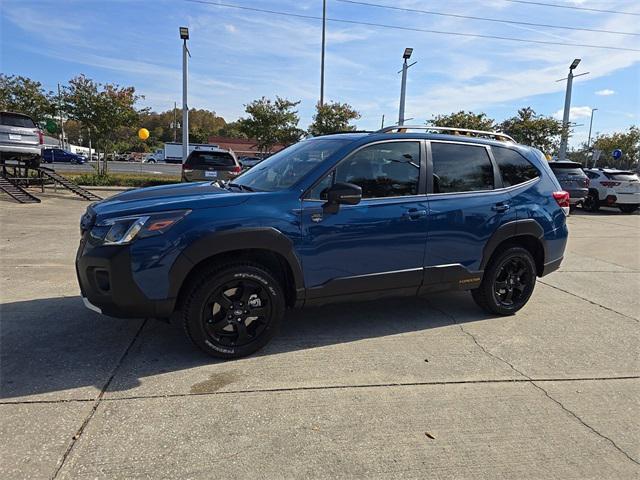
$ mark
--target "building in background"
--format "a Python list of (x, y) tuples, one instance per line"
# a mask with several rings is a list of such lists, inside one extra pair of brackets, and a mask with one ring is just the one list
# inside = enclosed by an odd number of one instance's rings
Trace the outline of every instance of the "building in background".
[[(208, 143), (218, 145), (221, 149), (231, 150), (235, 153), (237, 157), (250, 157), (261, 156), (261, 153), (256, 146), (256, 141), (251, 139), (243, 139), (219, 136), (210, 136), (208, 139)], [(285, 148), (285, 145), (279, 144), (275, 144), (268, 153), (269, 155), (275, 153)]]

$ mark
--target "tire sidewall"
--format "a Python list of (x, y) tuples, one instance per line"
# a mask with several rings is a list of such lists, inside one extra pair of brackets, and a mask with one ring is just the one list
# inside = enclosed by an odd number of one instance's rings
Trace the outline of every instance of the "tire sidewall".
[[(487, 288), (486, 294), (491, 303), (492, 310), (504, 315), (514, 314), (527, 304), (533, 293), (536, 281), (536, 269), (535, 262), (529, 251), (521, 247), (511, 247), (498, 255), (492, 263), (486, 274), (488, 274), (487, 283), (484, 288)], [(509, 259), (516, 257), (522, 258), (528, 264), (532, 278), (532, 282), (525, 299), (520, 305), (510, 306), (506, 306), (500, 302), (495, 292), (494, 285), (495, 280), (501, 266)]]
[[(195, 287), (185, 312), (185, 328), (192, 341), (202, 350), (206, 353), (213, 356), (226, 359), (237, 358), (249, 355), (266, 345), (277, 332), (281, 324), (285, 309), (285, 302), (284, 293), (279, 283), (270, 273), (256, 266), (239, 265), (225, 268), (207, 277)], [(272, 305), (271, 319), (257, 339), (248, 344), (237, 347), (232, 347), (217, 345), (211, 340), (205, 331), (202, 317), (204, 304), (216, 288), (227, 281), (248, 279), (263, 285)]]

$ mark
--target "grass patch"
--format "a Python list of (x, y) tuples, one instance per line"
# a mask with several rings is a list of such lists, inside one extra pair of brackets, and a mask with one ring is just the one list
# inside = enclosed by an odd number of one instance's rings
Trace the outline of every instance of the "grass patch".
[(93, 174), (63, 173), (63, 175), (79, 185), (92, 186), (112, 186), (135, 187), (144, 187), (173, 184), (180, 182), (180, 177), (165, 175), (159, 176), (139, 174), (125, 174), (115, 173), (104, 175)]

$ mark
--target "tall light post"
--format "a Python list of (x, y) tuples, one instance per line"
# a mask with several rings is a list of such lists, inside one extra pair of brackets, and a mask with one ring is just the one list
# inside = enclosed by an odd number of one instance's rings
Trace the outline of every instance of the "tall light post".
[(403, 65), (402, 70), (397, 73), (402, 73), (401, 88), (400, 96), (399, 113), (398, 125), (403, 125), (405, 120), (405, 107), (406, 89), (407, 71), (409, 67), (413, 65), (418, 62), (414, 62), (408, 66), (408, 60), (411, 56), (414, 48), (405, 48), (403, 55)]
[(188, 58), (190, 55), (187, 45), (187, 41), (189, 38), (189, 31), (187, 27), (179, 27), (180, 37), (183, 41), (183, 97), (182, 106), (183, 110), (182, 133), (182, 162), (185, 163), (189, 153), (189, 128), (188, 117), (189, 113), (187, 100), (188, 88)]
[(594, 108), (591, 110), (591, 114), (590, 123), (588, 136), (587, 151), (588, 151), (590, 147), (592, 130), (593, 120), (594, 112), (599, 109), (598, 108)]
[[(569, 68), (569, 73), (567, 79), (566, 77), (567, 82), (564, 107), (562, 128), (560, 149), (559, 154), (559, 161), (564, 161), (566, 158), (566, 154), (569, 132), (569, 122), (572, 87), (573, 78), (576, 76), (586, 75), (590, 72), (586, 72), (578, 75), (573, 75), (573, 70), (577, 67), (581, 60), (582, 59), (574, 59)], [(563, 79), (557, 80), (562, 82)]]
[(324, 81), (325, 59), (325, 47), (326, 25), (326, 0), (323, 0), (323, 5), (322, 28), (322, 36), (321, 59), (321, 71), (320, 94), (320, 100), (319, 102), (320, 106), (323, 106), (324, 100)]

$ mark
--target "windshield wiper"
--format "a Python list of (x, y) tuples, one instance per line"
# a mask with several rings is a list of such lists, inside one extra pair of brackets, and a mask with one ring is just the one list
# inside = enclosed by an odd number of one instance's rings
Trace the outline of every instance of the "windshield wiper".
[(238, 188), (242, 191), (253, 192), (257, 191), (251, 187), (242, 184), (232, 183), (234, 182), (229, 182), (228, 184), (227, 182), (227, 187), (234, 187)]

